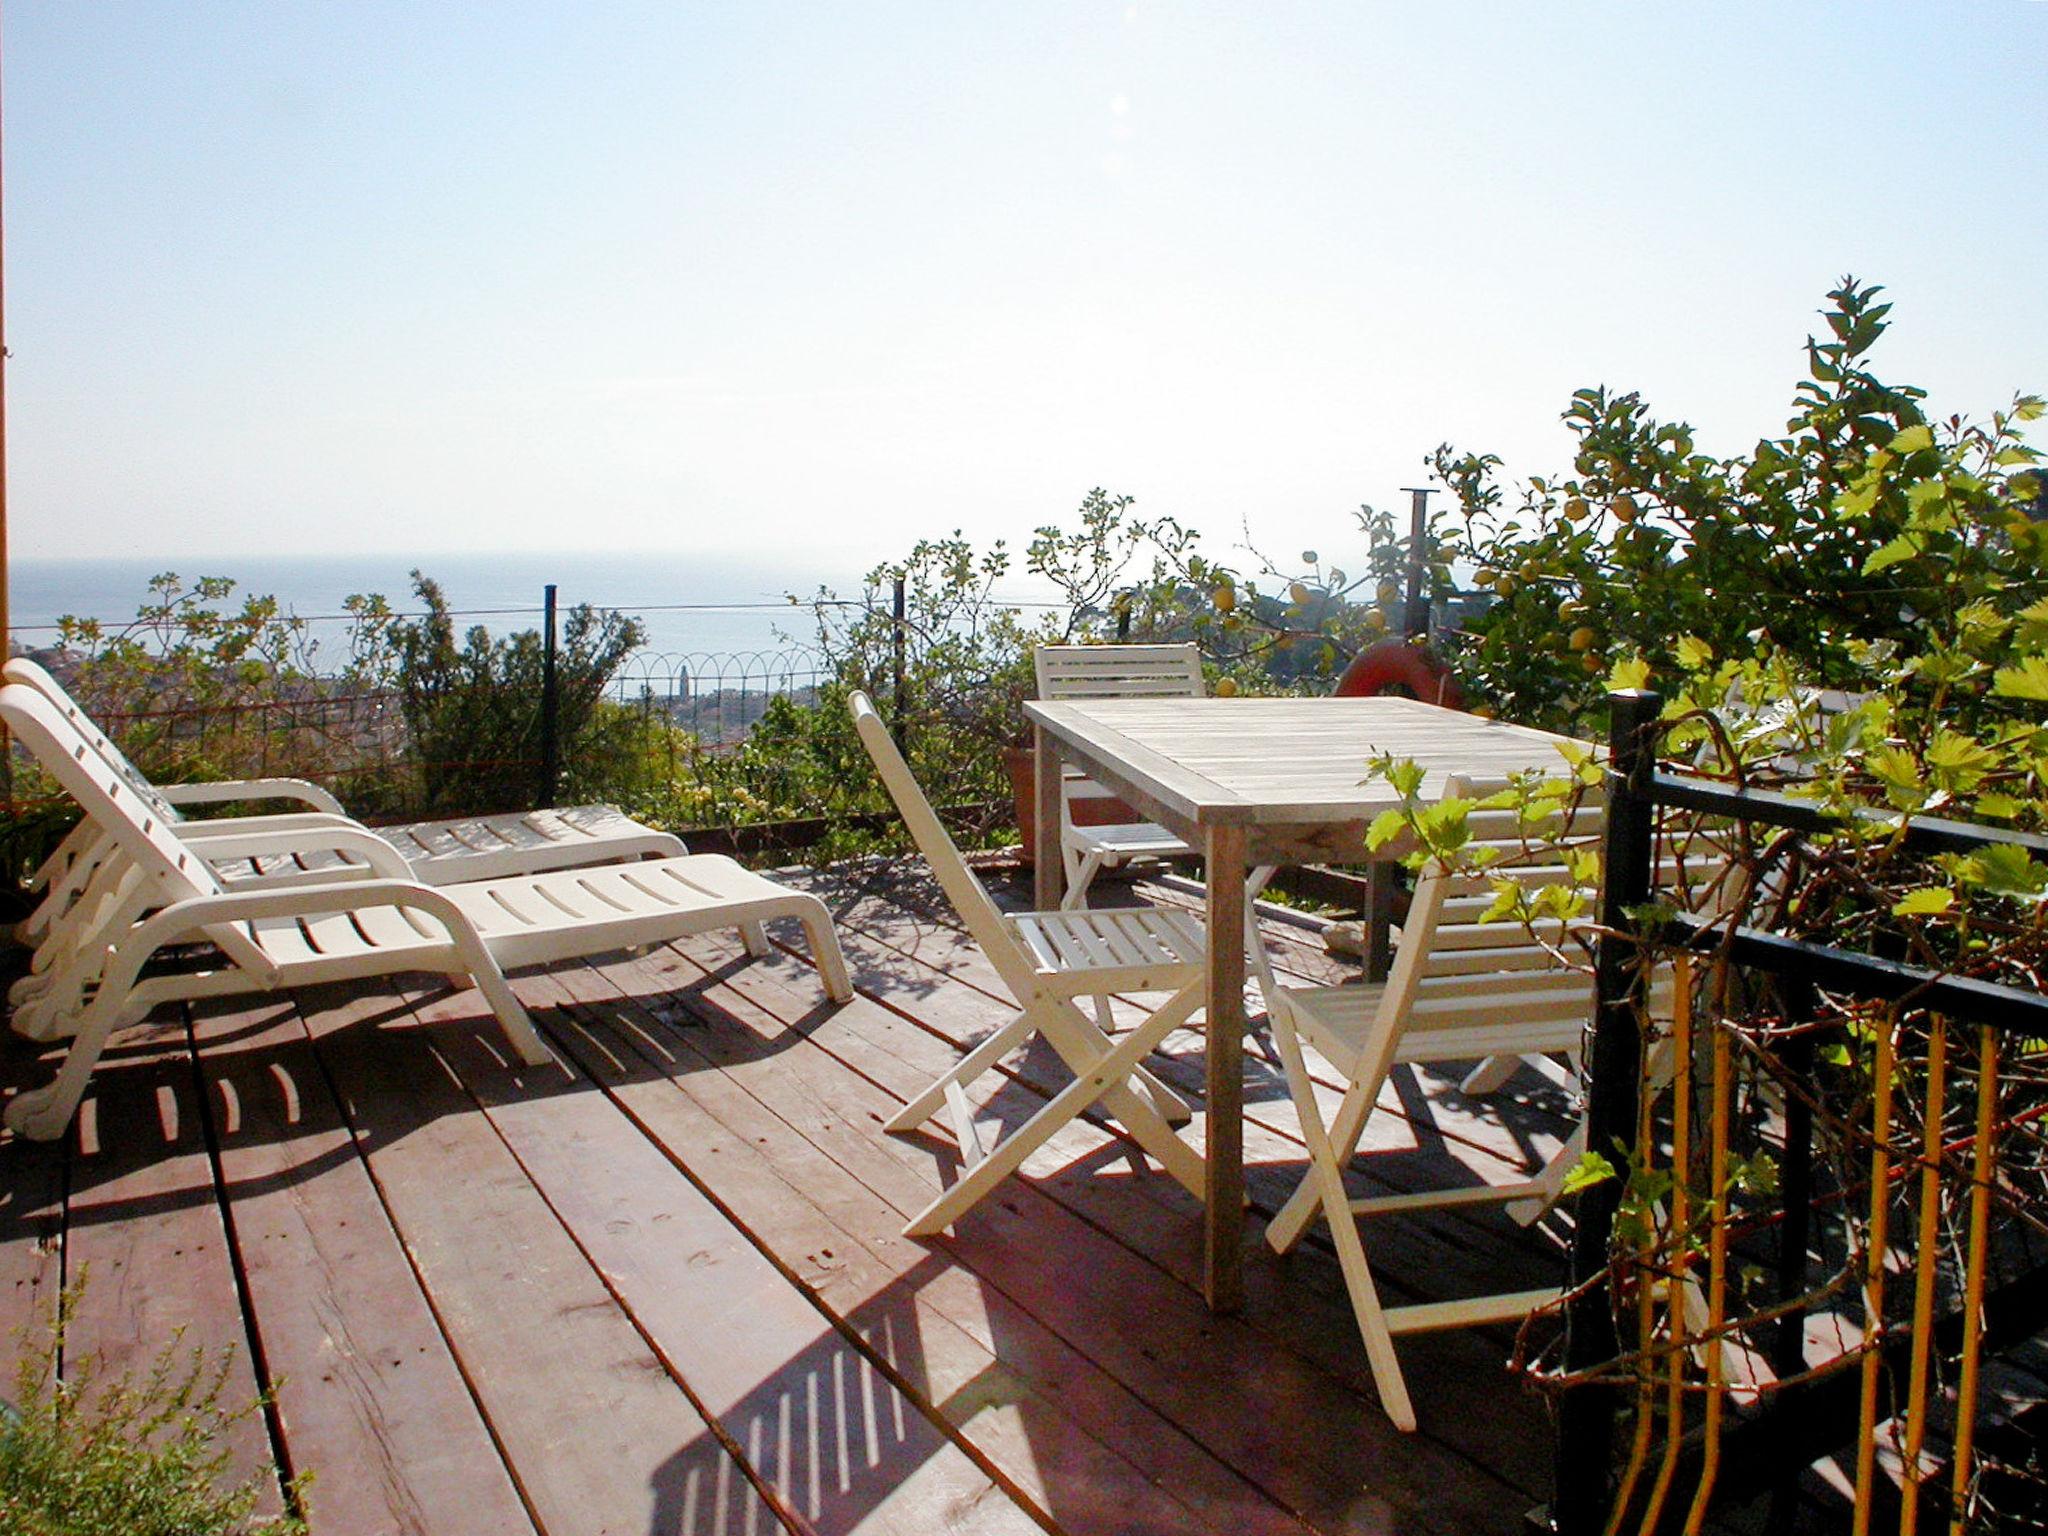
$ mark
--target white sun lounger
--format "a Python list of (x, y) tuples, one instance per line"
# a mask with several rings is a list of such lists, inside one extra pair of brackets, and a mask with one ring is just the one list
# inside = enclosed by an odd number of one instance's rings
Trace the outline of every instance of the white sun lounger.
[[(216, 860), (217, 872), (230, 887), (254, 876), (345, 873), (349, 862), (323, 835), (337, 828), (360, 827), (328, 790), (304, 780), (280, 778), (159, 786), (143, 775), (46, 670), (19, 656), (5, 663), (4, 678), (40, 692), (126, 781), (145, 805), (165, 821), (179, 825), (189, 843), (263, 829), (281, 834), (273, 852), (252, 858)], [(374, 829), (405, 857), (413, 878), (429, 886), (633, 859), (680, 856), (688, 851), (675, 835), (641, 825), (609, 805), (584, 806), (435, 821)], [(15, 929), (24, 944), (37, 945), (92, 877), (104, 830), (88, 819), (74, 829), (31, 878), (29, 889), (45, 893), (36, 910)], [(187, 822), (180, 808), (202, 803), (283, 800), (305, 808), (284, 814)]]
[[(68, 1124), (108, 1037), (165, 1002), (409, 972), (438, 972), (477, 984), (522, 1060), (538, 1065), (550, 1055), (505, 979), (505, 971), (792, 916), (803, 923), (830, 997), (843, 1002), (853, 994), (829, 913), (816, 897), (787, 889), (720, 856), (699, 855), (430, 888), (409, 877), (403, 860), (371, 833), (336, 829), (343, 850), (369, 865), (369, 877), (328, 884), (233, 891), (40, 692), (17, 684), (0, 687), (0, 719), (77, 800), (113, 847), (90, 899), (99, 925), (72, 948), (42, 1003), (76, 1037), (53, 1083), (21, 1094), (7, 1109), (6, 1125), (30, 1139), (54, 1139)], [(147, 964), (168, 946), (209, 943), (219, 950), (198, 968), (145, 975)]]

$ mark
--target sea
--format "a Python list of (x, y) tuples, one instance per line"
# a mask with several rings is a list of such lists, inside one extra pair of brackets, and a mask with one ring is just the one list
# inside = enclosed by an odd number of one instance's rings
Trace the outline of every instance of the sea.
[[(815, 602), (822, 588), (850, 601), (860, 596), (865, 568), (824, 569), (797, 562), (702, 558), (679, 552), (463, 554), (283, 557), (250, 552), (177, 559), (89, 558), (15, 560), (9, 579), (11, 635), (17, 648), (54, 646), (60, 617), (96, 618), (111, 628), (131, 621), (151, 596), (149, 584), (158, 574), (175, 574), (188, 588), (204, 576), (234, 580), (234, 593), (221, 607), (238, 608), (245, 596), (275, 596), (285, 610), (307, 621), (309, 634), (323, 652), (346, 654), (344, 601), (353, 594), (380, 594), (401, 614), (419, 611), (410, 573), (416, 570), (440, 583), (461, 630), (478, 623), (496, 633), (540, 626), (546, 586), (555, 584), (560, 611), (582, 603), (619, 610), (641, 620), (648, 654), (684, 657), (735, 657), (811, 649), (818, 635)], [(1035, 608), (1044, 607), (1049, 594), (1019, 581), (1014, 598)]]

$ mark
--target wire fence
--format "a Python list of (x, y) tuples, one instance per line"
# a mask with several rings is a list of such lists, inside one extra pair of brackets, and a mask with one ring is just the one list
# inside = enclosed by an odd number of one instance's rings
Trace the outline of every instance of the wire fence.
[(639, 651), (630, 656), (610, 682), (612, 700), (689, 734), (703, 749), (716, 750), (739, 745), (777, 697), (786, 697), (805, 707), (815, 702), (817, 687), (825, 678), (823, 657), (809, 647), (789, 647), (731, 653)]
[[(815, 717), (784, 712), (767, 739), (755, 734), (779, 702), (801, 713), (814, 709), (831, 674), (826, 654), (775, 629), (773, 643), (720, 649), (675, 644), (692, 633), (719, 634), (775, 611), (825, 625), (876, 603), (819, 597), (802, 603), (590, 605), (597, 614), (634, 618), (658, 638), (609, 671), (594, 710), (566, 646), (558, 673), (556, 595), (548, 586), (542, 607), (512, 605), (440, 610), (458, 629), (481, 623), (496, 635), (540, 634), (546, 670), (457, 677), (452, 686), (471, 695), (436, 718), (398, 688), (389, 657), (370, 662), (361, 613), (287, 613), (267, 632), (239, 618), (209, 593), (171, 594), (136, 617), (14, 628), (14, 645), (46, 666), (147, 773), (164, 781), (297, 777), (326, 782), (362, 820), (391, 822), (602, 799), (677, 831), (870, 821), (880, 805), (861, 775), (835, 770), (789, 744), (807, 734)], [(76, 810), (18, 754), (4, 790), (4, 863), (17, 874), (33, 867)], [(878, 678), (862, 680), (904, 717), (905, 613), (901, 580), (890, 609), (900, 635)], [(987, 833), (1009, 814), (997, 808), (990, 773), (935, 776), (939, 792), (973, 804)], [(994, 607), (1034, 610), (1064, 606), (1025, 596), (991, 598)], [(395, 611), (386, 622), (417, 622), (427, 614)]]

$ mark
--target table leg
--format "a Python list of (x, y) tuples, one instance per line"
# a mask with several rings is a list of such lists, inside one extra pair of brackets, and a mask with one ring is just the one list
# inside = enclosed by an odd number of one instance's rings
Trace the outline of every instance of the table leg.
[(1034, 907), (1040, 911), (1057, 910), (1064, 892), (1064, 871), (1061, 842), (1061, 763), (1052, 737), (1041, 727), (1033, 726), (1035, 790)]
[(1239, 1311), (1243, 1302), (1242, 1250), (1244, 1237), (1243, 1074), (1246, 846), (1243, 828), (1213, 825), (1206, 832), (1206, 917), (1209, 951), (1206, 1003), (1206, 1109), (1205, 1294), (1212, 1312)]
[(1400, 865), (1386, 859), (1377, 859), (1368, 868), (1368, 905), (1364, 915), (1365, 947), (1365, 981), (1372, 983), (1385, 982), (1390, 971), (1392, 955), (1391, 930), (1400, 893)]

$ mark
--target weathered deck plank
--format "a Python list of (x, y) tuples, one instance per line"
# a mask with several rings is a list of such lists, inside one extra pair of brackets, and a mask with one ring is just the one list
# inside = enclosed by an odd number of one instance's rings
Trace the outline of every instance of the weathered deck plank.
[(344, 1536), (415, 1533), (419, 1536), (509, 1536), (534, 1529), (430, 1309), (316, 1060), (292, 1001), (212, 1005), (194, 1012), (201, 1067), (215, 1106), (223, 1191), (235, 1216), (235, 1238), (267, 1367), (278, 1380), (278, 1411), (295, 1463), (329, 1471), (308, 1494), (312, 1529)]
[[(1005, 1293), (1280, 1503), (1320, 1529), (1481, 1530), (1493, 1519), (1506, 1529), (1522, 1508), (1515, 1489), (1430, 1438), (1399, 1435), (1368, 1396), (1344, 1388), (1246, 1321), (1213, 1318), (1193, 1285), (1162, 1285), (1153, 1262), (1022, 1180), (963, 1219), (957, 1239), (934, 1245)], [(829, 1102), (835, 1120), (876, 1121), (930, 1079), (861, 1040), (854, 1023), (870, 1014), (859, 1002), (818, 1021), (807, 1037), (855, 1067), (858, 1074), (819, 1074), (815, 1088), (848, 1097)], [(861, 1178), (908, 1217), (940, 1187), (941, 1167), (928, 1145), (898, 1137), (860, 1138)], [(733, 966), (725, 985), (771, 1007), (772, 989), (793, 972), (773, 963)], [(1173, 1186), (1186, 1206), (1177, 1243), (1194, 1263), (1199, 1233), (1192, 1200)], [(708, 938), (675, 947), (719, 965), (732, 957)], [(1101, 1138), (1087, 1153), (1091, 1165), (1120, 1145)], [(1169, 1182), (1152, 1173), (1132, 1180), (1097, 1179), (1107, 1185)], [(789, 991), (796, 1000), (805, 996), (805, 978), (799, 977)], [(778, 1085), (796, 1070), (793, 1064), (775, 1075)], [(1274, 1455), (1276, 1443), (1293, 1446), (1285, 1457)]]
[(557, 1068), (507, 1067), (496, 1026), (473, 993), (421, 1009), (438, 1056), (478, 1099), (522, 1169), (691, 1400), (790, 1510), (818, 1532), (916, 1536), (935, 1531), (1017, 1533), (1038, 1529), (970, 1459), (856, 1349), (586, 1077)]
[[(182, 1014), (165, 1009), (103, 1059), (73, 1130), (65, 1235), (67, 1284), (84, 1282), (65, 1341), (67, 1375), (77, 1361), (93, 1356), (108, 1379), (131, 1373), (140, 1380), (167, 1345), (181, 1361), (202, 1348), (212, 1362), (228, 1361), (219, 1401), (224, 1410), (238, 1409), (258, 1396), (259, 1384), (208, 1150), (204, 1114)], [(225, 1433), (229, 1477), (244, 1480), (273, 1459), (266, 1417), (250, 1413), (232, 1421)], [(266, 1479), (265, 1509), (282, 1508), (275, 1484)]]
[[(53, 1314), (63, 1268), (65, 1183), (69, 1140), (39, 1144), (0, 1128), (0, 1216), (0, 1336), (32, 1347)], [(55, 1070), (55, 1053), (40, 1051), (24, 1042), (0, 1052), (0, 1095), (10, 1100), (15, 1092), (47, 1081)]]
[(725, 1530), (781, 1528), (782, 1523), (613, 1300), (517, 1161), (452, 1075), (402, 1000), (337, 988), (301, 994), (302, 1013), (320, 1059), (336, 1085), (386, 1207), (410, 1251), (458, 1363), (475, 1392), (536, 1522), (548, 1536), (681, 1529), (715, 1509)]
[[(517, 978), (561, 1064), (537, 1071), (513, 1062), (477, 999), (431, 980), (343, 987), (198, 1011), (192, 1045), (177, 1026), (123, 1038), (99, 1075), (85, 1150), (0, 1143), (0, 1303), (25, 1314), (77, 1263), (152, 1277), (148, 1296), (124, 1278), (88, 1328), (116, 1328), (129, 1361), (184, 1308), (221, 1341), (254, 1341), (245, 1381), (283, 1377), (275, 1423), (289, 1466), (312, 1469), (315, 1532), (847, 1531), (1275, 1536), (1513, 1530), (1548, 1478), (1541, 1408), (1505, 1388), (1497, 1330), (1408, 1340), (1411, 1378), (1430, 1382), (1422, 1434), (1399, 1436), (1380, 1415), (1334, 1265), (1319, 1251), (1283, 1261), (1254, 1246), (1243, 1317), (1215, 1320), (1202, 1303), (1196, 1202), (1101, 1122), (1068, 1125), (947, 1238), (907, 1242), (899, 1228), (951, 1176), (956, 1154), (944, 1132), (889, 1137), (880, 1122), (1010, 1011), (986, 962), (924, 897), (854, 871), (806, 880), (844, 912), (848, 953), (871, 996), (832, 1008), (802, 958), (749, 959), (724, 936)], [(1375, 1128), (1395, 1181), (1448, 1160), (1502, 1178), (1563, 1123), (1539, 1102), (1490, 1113), (1431, 1092)], [(1475, 1250), (1473, 1219), (1402, 1223), (1380, 1250), (1390, 1290), (1431, 1295), (1498, 1253)], [(1256, 1203), (1270, 1208), (1298, 1176), (1303, 1153), (1276, 1076), (1256, 1088), (1248, 1133)], [(1065, 1073), (1044, 1051), (1023, 1052), (989, 1085), (988, 1116), (1013, 1123), (1034, 1111)], [(1158, 1064), (1201, 1114), (1200, 1030), (1184, 1030)], [(0, 1059), (0, 1088), (46, 1080), (51, 1064), (22, 1044)], [(1338, 962), (1283, 943), (1281, 964), (1320, 977)], [(237, 1464), (271, 1453), (264, 1423), (251, 1420)]]
[[(796, 1265), (796, 1274), (847, 1328), (895, 1341), (891, 1361), (911, 1388), (1066, 1532), (1237, 1530), (1297, 1534), (1302, 1528), (1007, 1297), (900, 1236), (903, 1213), (862, 1182), (854, 1149), (871, 1143), (878, 1123), (871, 1112), (845, 1113), (806, 1084), (821, 1064), (842, 1077), (845, 1070), (802, 1042), (766, 1055), (724, 1021), (747, 1028), (757, 1039), (788, 1038), (792, 1027), (729, 993), (690, 989), (702, 1011), (687, 1025), (665, 1025), (643, 1013), (624, 1019), (604, 977), (578, 984), (580, 1036), (563, 1041), (603, 1077), (637, 1120), (696, 1171), (712, 1194)], [(630, 1064), (635, 1056), (662, 1069), (655, 1079)], [(642, 963), (602, 967), (603, 973), (642, 971)], [(670, 969), (655, 984), (667, 989), (679, 975)], [(640, 976), (627, 975), (624, 990), (642, 990)]]

